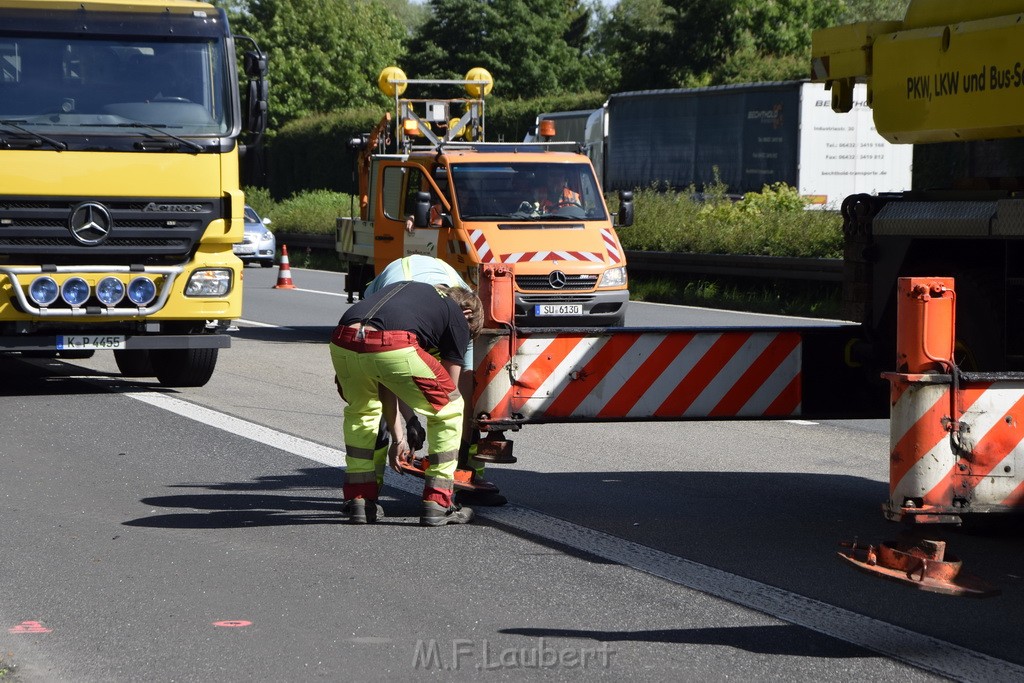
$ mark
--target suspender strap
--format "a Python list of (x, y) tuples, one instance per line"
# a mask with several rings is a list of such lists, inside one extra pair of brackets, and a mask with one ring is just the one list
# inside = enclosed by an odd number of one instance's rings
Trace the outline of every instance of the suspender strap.
[[(377, 302), (367, 314), (360, 322), (362, 326), (369, 324), (368, 322), (384, 305), (400, 291), (406, 287), (409, 283), (407, 280), (398, 284)], [(362, 327), (358, 330), (356, 338), (361, 340), (366, 336)]]

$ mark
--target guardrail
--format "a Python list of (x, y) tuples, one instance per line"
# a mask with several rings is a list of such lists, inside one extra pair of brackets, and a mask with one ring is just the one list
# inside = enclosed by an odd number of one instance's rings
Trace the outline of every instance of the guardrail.
[[(650, 275), (706, 275), (829, 282), (842, 282), (843, 259), (806, 258), (741, 255), (698, 254), (668, 252), (626, 251), (628, 270), (632, 273)], [(278, 244), (300, 249), (335, 250), (335, 235), (291, 233), (275, 233)]]

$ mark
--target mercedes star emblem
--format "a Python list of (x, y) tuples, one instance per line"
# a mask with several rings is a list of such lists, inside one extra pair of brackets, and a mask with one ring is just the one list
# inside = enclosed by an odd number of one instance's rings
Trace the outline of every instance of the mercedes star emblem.
[(563, 271), (555, 270), (550, 273), (548, 280), (552, 289), (562, 289), (567, 283), (567, 277)]
[(73, 208), (69, 217), (68, 226), (71, 235), (80, 243), (87, 246), (94, 246), (103, 243), (108, 237), (113, 224), (109, 211), (101, 204), (94, 202), (85, 202)]

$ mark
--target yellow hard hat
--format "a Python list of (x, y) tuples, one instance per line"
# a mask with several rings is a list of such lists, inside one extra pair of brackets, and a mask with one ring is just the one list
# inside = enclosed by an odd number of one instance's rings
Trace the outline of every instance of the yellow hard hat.
[(399, 67), (391, 66), (383, 69), (378, 78), (378, 86), (382, 93), (389, 97), (403, 94), (407, 87), (407, 83), (393, 83), (389, 81), (395, 80), (402, 81), (407, 80), (406, 74)]
[(486, 85), (469, 84), (465, 85), (466, 92), (472, 97), (480, 97), (491, 92), (493, 85), (493, 79), (490, 73), (485, 69), (481, 67), (476, 67), (469, 70), (466, 75), (464, 80), (469, 81), (486, 81)]

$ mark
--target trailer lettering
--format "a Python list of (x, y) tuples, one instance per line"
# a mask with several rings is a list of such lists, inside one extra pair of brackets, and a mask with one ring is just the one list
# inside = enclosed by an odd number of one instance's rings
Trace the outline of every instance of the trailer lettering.
[(941, 96), (954, 95), (958, 94), (960, 79), (960, 71), (936, 73), (936, 96)]
[(990, 68), (990, 81), (989, 81), (991, 90), (997, 90), (1009, 87), (1011, 84), (1011, 69), (1000, 69), (995, 66)]
[(912, 76), (907, 78), (907, 99), (922, 99), (931, 100), (932, 95), (931, 86), (931, 80), (929, 76)]

